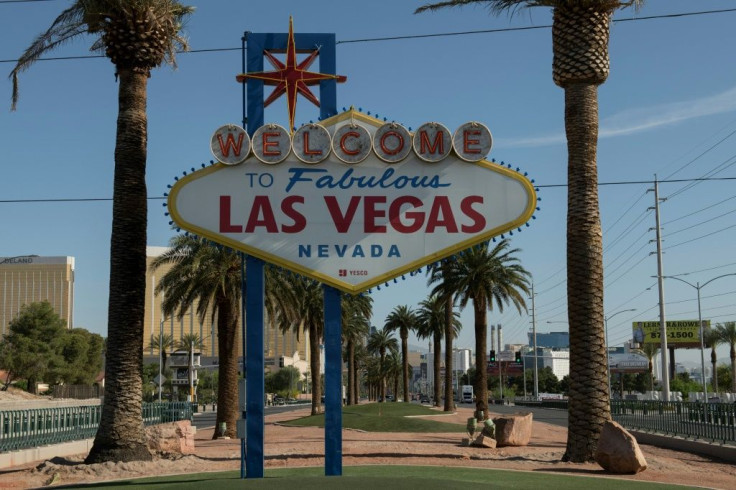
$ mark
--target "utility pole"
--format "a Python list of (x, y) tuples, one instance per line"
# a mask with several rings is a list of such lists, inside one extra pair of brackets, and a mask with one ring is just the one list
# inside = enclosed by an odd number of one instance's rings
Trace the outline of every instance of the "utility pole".
[(657, 263), (658, 267), (659, 306), (660, 318), (661, 358), (662, 371), (661, 375), (662, 379), (662, 392), (664, 401), (669, 401), (670, 396), (669, 383), (669, 373), (667, 361), (667, 342), (666, 319), (665, 314), (663, 268), (661, 240), (661, 232), (659, 206), (658, 183), (656, 174), (655, 173), (654, 190), (655, 205), (654, 205), (656, 224)]
[(538, 365), (537, 354), (538, 356), (537, 347), (536, 325), (535, 304), (535, 300), (534, 285), (532, 282), (531, 289), (532, 311), (533, 344), (534, 354), (534, 391), (533, 391), (535, 400), (538, 400), (539, 393), (538, 388)]

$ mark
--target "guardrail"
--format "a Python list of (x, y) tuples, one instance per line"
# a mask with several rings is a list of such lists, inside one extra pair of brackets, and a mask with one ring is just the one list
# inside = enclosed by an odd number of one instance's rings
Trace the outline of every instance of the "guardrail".
[(657, 401), (633, 401), (617, 400), (611, 402), (611, 410), (612, 418), (627, 429), (639, 430), (680, 437), (701, 439), (726, 444), (736, 444), (736, 406), (732, 403), (671, 402)]
[[(611, 400), (611, 415), (613, 419), (627, 429), (656, 433), (669, 436), (698, 439), (726, 444), (736, 444), (736, 404), (732, 403), (672, 402), (641, 400)], [(567, 409), (567, 400), (550, 400), (542, 401), (516, 400), (515, 405), (544, 408)]]
[[(18, 410), (0, 410), (0, 452), (5, 452), (34, 447), (90, 438), (94, 437), (99, 426), (102, 409), (101, 405), (86, 405)], [(145, 426), (180, 420), (192, 420), (192, 405), (188, 402), (178, 402), (174, 403), (143, 403), (143, 418)]]

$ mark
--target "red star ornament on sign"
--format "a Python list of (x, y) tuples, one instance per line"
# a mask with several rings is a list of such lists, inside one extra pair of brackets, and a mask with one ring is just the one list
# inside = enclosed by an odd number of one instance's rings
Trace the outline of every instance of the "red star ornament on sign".
[(264, 100), (264, 107), (268, 106), (282, 95), (286, 93), (289, 116), (289, 131), (294, 132), (294, 124), (297, 93), (301, 94), (316, 106), (320, 106), (319, 100), (309, 88), (310, 85), (316, 85), (325, 80), (335, 80), (340, 84), (347, 80), (347, 76), (320, 73), (307, 71), (319, 54), (319, 49), (310, 50), (306, 59), (297, 64), (296, 55), (297, 53), (293, 29), (293, 20), (290, 16), (289, 25), (288, 40), (286, 50), (286, 63), (281, 62), (274, 55), (275, 51), (264, 50), (264, 56), (276, 70), (265, 72), (257, 72), (240, 74), (235, 77), (238, 82), (245, 83), (250, 79), (261, 80), (266, 85), (275, 87), (271, 94)]

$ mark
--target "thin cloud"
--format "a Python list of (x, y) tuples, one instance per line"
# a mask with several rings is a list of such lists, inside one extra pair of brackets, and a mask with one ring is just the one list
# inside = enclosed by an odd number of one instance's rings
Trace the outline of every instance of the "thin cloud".
[[(658, 128), (701, 117), (731, 112), (736, 110), (736, 86), (722, 93), (699, 99), (625, 110), (603, 119), (600, 124), (599, 138), (605, 138), (628, 135)], [(497, 146), (504, 147), (533, 147), (563, 144), (567, 141), (563, 132), (556, 134), (499, 141)]]

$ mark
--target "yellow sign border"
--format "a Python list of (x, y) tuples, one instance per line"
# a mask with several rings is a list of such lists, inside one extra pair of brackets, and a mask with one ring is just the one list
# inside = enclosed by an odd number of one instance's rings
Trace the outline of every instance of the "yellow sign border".
[[(250, 247), (240, 242), (218, 234), (187, 222), (179, 213), (175, 204), (179, 191), (189, 182), (231, 166), (218, 163), (190, 174), (180, 179), (173, 185), (168, 197), (167, 204), (170, 215), (176, 226), (202, 237), (297, 273), (314, 279), (347, 293), (356, 294), (363, 292), (430, 264), (455, 254), (475, 245), (523, 225), (531, 218), (536, 208), (537, 197), (535, 189), (530, 181), (516, 172), (486, 160), (475, 162), (462, 162), (466, 165), (476, 165), (511, 178), (521, 183), (529, 197), (526, 208), (519, 218), (474, 237), (392, 270), (365, 282), (353, 285), (339, 280), (331, 276), (315, 271), (262, 250)], [(321, 122), (326, 127), (349, 119), (362, 121), (379, 128), (384, 122), (351, 109)], [(251, 155), (243, 163), (256, 158)], [(288, 158), (280, 164), (288, 164)]]

